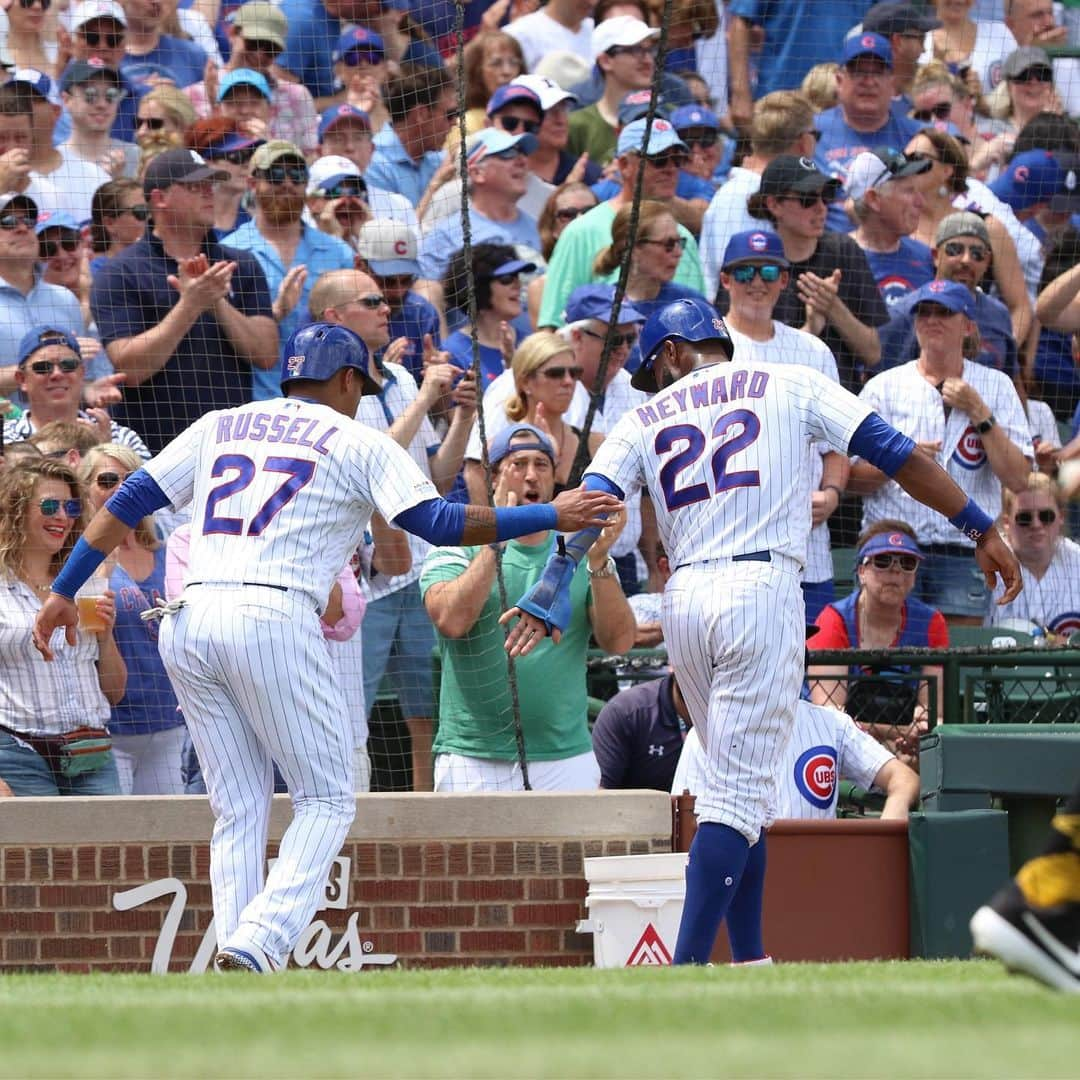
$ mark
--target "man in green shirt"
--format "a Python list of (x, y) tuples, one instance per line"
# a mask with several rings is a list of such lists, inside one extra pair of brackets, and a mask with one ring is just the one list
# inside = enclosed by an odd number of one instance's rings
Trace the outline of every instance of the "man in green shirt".
[[(617, 210), (632, 202), (638, 169), (645, 168), (641, 197), (666, 203), (678, 219), (679, 204), (686, 202), (674, 196), (680, 168), (688, 159), (688, 150), (668, 120), (655, 116), (646, 147), (645, 142), (646, 119), (640, 119), (628, 124), (619, 134), (617, 152), (621, 184), (618, 194), (575, 219), (561, 233), (548, 263), (537, 328), (558, 328), (564, 324), (563, 313), (568, 298), (576, 287), (598, 280), (615, 281), (618, 270), (600, 279), (593, 272), (593, 263), (598, 252), (611, 243), (611, 228)], [(681, 224), (678, 229), (686, 244), (673, 281), (701, 293), (705, 291), (697, 244), (690, 232)]]
[[(436, 629), (442, 664), (438, 731), (435, 741), (435, 791), (523, 790), (500, 614), (503, 610), (497, 577), (497, 545), (434, 548), (426, 559), (420, 583), (426, 609)], [(590, 633), (604, 650), (620, 654), (634, 645), (635, 621), (608, 552), (622, 528), (621, 514), (601, 535), (570, 585), (573, 616), (557, 647), (549, 637), (515, 668), (530, 787), (536, 790), (587, 790), (599, 787), (600, 774), (588, 732), (585, 663)], [(493, 437), (490, 450), (496, 507), (550, 502), (555, 489), (555, 451), (547, 435), (532, 425), (517, 422)], [(545, 530), (502, 545), (501, 559), (507, 597), (519, 596), (538, 581), (557, 536)]]

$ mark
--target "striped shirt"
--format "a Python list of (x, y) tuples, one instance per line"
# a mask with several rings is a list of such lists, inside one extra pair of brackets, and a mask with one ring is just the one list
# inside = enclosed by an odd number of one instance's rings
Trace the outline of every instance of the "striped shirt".
[[(139, 435), (131, 429), (110, 420), (111, 442), (125, 447), (137, 453), (142, 460), (148, 461), (152, 455)], [(31, 415), (28, 410), (15, 420), (4, 422), (3, 439), (5, 444), (20, 442), (29, 439), (37, 430), (31, 421)], [(78, 419), (93, 424), (93, 420), (87, 412), (79, 410)]]
[(105, 727), (110, 717), (110, 706), (100, 687), (97, 663), (100, 652), (99, 640), (95, 634), (79, 633), (74, 648), (67, 645), (63, 633), (54, 634), (51, 644), (55, 654), (54, 662), (45, 662), (32, 644), (31, 633), (41, 600), (30, 587), (18, 579), (0, 578), (0, 724), (15, 731), (37, 736), (60, 735), (84, 726)]

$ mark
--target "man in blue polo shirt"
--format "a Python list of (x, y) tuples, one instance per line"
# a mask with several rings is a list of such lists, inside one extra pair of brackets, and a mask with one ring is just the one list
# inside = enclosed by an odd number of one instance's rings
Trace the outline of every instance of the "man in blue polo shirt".
[(208, 411), (237, 406), (251, 400), (251, 368), (270, 369), (278, 364), (278, 333), (265, 276), (254, 255), (218, 244), (213, 238), (214, 184), (228, 175), (207, 165), (196, 152), (179, 148), (157, 155), (146, 169), (143, 186), (153, 223), (144, 237), (107, 264), (94, 278), (90, 307), (114, 369), (127, 375), (123, 402), (115, 411), (116, 419), (142, 433), (154, 453)]
[[(257, 148), (252, 158), (249, 185), (254, 198), (254, 218), (224, 238), (224, 245), (253, 254), (263, 271), (273, 300), (272, 311), (278, 325), (280, 340), (286, 342), (306, 317), (308, 295), (321, 274), (329, 270), (352, 268), (354, 255), (348, 244), (302, 220), (308, 171), (303, 153), (297, 145), (281, 140), (272, 140)], [(276, 365), (268, 369), (252, 368), (252, 398), (260, 400), (281, 396), (280, 368)]]
[(453, 80), (445, 68), (410, 68), (388, 83), (383, 96), (391, 119), (374, 137), (375, 154), (364, 176), (370, 184), (403, 195), (414, 205), (418, 205), (444, 159), (443, 147), (457, 113), (456, 91)]
[[(889, 41), (877, 33), (862, 33), (847, 40), (844, 45), (836, 78), (838, 104), (818, 115), (817, 128), (821, 132), (814, 157), (822, 171), (846, 183), (847, 170), (857, 155), (880, 146), (902, 149), (921, 127), (917, 121), (895, 115), (891, 110), (893, 91), (893, 56)], [(842, 198), (831, 203), (826, 226), (833, 231), (850, 232), (854, 224), (846, 213)]]
[[(537, 254), (533, 261), (540, 262), (539, 252), (542, 246), (535, 220), (520, 210), (517, 204), (526, 189), (528, 181), (528, 156), (537, 146), (536, 136), (526, 133), (514, 135), (499, 128), (483, 128), (466, 145), (471, 197), (469, 215), (473, 243), (487, 241), (524, 246)], [(425, 235), (419, 259), (421, 277), (429, 281), (441, 281), (452, 255), (463, 247), (463, 222), (461, 216), (450, 216)]]

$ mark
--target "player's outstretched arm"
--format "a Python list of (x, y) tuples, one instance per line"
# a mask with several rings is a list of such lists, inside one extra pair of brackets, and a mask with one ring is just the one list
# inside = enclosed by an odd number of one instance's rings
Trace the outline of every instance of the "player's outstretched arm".
[(1006, 588), (998, 605), (1008, 604), (1019, 594), (1023, 586), (1019, 563), (988, 516), (969, 499), (963, 491), (941, 467), (927, 455), (916, 449), (893, 476), (908, 494), (945, 516), (958, 528), (976, 542), (975, 558), (983, 572), (988, 587), (993, 591), (999, 575)]

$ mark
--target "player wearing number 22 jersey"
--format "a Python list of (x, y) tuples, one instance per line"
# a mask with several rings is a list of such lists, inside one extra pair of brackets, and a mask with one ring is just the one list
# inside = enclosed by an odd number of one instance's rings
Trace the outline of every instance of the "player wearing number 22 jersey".
[[(62, 625), (73, 634), (75, 590), (143, 515), (158, 507), (192, 505), (190, 559), (182, 597), (165, 608), (159, 650), (184, 712), (204, 773), (215, 821), (210, 866), (219, 968), (262, 972), (282, 967), (320, 902), (328, 874), (356, 811), (351, 782), (353, 732), (318, 621), (336, 576), (357, 546), (374, 507), (387, 519), (438, 544), (479, 544), (510, 538), (578, 519), (573, 527), (601, 520), (596, 508), (566, 502), (567, 492), (549, 506), (500, 509), (456, 506), (443, 501), (406, 452), (382, 434), (353, 420), (362, 393), (371, 392), (366, 345), (345, 327), (316, 323), (295, 333), (285, 347), (281, 381), (287, 397), (207, 414), (122, 485), (92, 522), (58, 577), (36, 623), (33, 642), (48, 660), (51, 631)], [(274, 761), (281, 766), (295, 812), (269, 876), (264, 871)]]
[[(760, 914), (765, 862), (762, 830), (774, 814), (776, 773), (791, 733), (803, 674), (804, 604), (800, 585), (810, 528), (811, 445), (822, 441), (840, 453), (869, 454), (883, 471), (982, 541), (981, 556), (988, 569), (1001, 569), (1014, 596), (1020, 586), (1015, 560), (991, 528), (992, 519), (969, 501), (939, 466), (846, 390), (808, 367), (741, 361), (722, 319), (704, 300), (679, 300), (651, 316), (641, 334), (642, 365), (632, 380), (637, 388), (657, 392), (614, 425), (586, 471), (584, 486), (627, 495), (646, 485), (654, 502), (662, 539), (674, 571), (664, 590), (661, 619), (671, 662), (705, 752), (705, 786), (695, 807), (700, 825), (690, 852), (685, 907), (675, 954), (676, 963), (708, 961), (720, 923), (727, 914), (733, 957), (740, 962), (763, 959)], [(559, 629), (566, 611), (565, 584), (594, 537), (592, 529), (566, 540), (538, 583), (515, 607), (523, 616), (507, 637), (513, 655), (525, 655), (543, 634)]]

